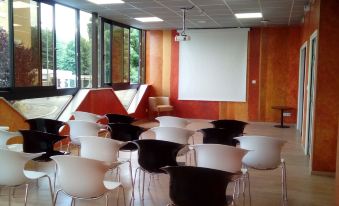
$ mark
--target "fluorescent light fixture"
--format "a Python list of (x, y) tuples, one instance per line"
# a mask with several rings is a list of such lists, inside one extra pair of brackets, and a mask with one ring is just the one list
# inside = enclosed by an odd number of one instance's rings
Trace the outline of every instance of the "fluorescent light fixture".
[(247, 18), (262, 18), (262, 13), (237, 13), (235, 14), (236, 18), (240, 19)]
[(13, 26), (16, 27), (21, 27), (23, 25), (19, 24), (15, 24), (14, 22)]
[(124, 1), (120, 0), (86, 0), (92, 3), (101, 5), (102, 4), (120, 4), (125, 3)]
[(163, 20), (157, 17), (141, 17), (139, 18), (134, 18), (137, 20), (143, 22), (162, 22)]
[(29, 8), (32, 6), (30, 4), (22, 1), (14, 1), (13, 4), (13, 8), (18, 9), (25, 8)]

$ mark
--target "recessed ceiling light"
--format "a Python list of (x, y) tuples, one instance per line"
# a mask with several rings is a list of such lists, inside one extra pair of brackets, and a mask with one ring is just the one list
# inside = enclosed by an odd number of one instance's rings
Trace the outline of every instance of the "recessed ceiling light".
[(240, 19), (245, 18), (262, 18), (262, 13), (237, 13), (235, 14), (236, 18)]
[(120, 0), (86, 0), (88, 1), (95, 4), (118, 4), (125, 3), (124, 1)]
[(134, 18), (137, 20), (143, 22), (162, 22), (163, 20), (157, 17), (141, 17), (139, 18)]
[(207, 22), (204, 20), (200, 20), (196, 22), (203, 24)]
[(15, 24), (14, 22), (13, 26), (16, 27), (21, 27), (23, 25), (19, 24)]
[(14, 1), (13, 4), (13, 8), (18, 9), (25, 8), (29, 8), (32, 6), (30, 4), (22, 1)]

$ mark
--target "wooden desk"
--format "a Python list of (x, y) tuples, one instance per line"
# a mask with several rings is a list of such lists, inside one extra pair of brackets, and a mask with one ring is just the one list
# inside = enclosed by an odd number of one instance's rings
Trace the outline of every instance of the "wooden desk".
[(272, 106), (272, 109), (276, 109), (281, 111), (281, 116), (280, 125), (275, 125), (275, 127), (282, 128), (289, 128), (289, 126), (284, 125), (283, 120), (284, 116), (283, 115), (284, 111), (290, 110), (294, 109), (294, 108), (286, 106)]

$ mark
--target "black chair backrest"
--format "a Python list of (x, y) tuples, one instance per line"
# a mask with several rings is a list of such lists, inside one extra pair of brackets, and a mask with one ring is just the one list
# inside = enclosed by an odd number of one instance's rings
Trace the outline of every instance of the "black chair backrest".
[(130, 124), (135, 121), (135, 118), (127, 115), (115, 114), (108, 114), (104, 115), (106, 116), (110, 124), (111, 123), (121, 123)]
[(59, 134), (59, 130), (65, 123), (61, 121), (50, 119), (40, 118), (37, 118), (33, 119), (29, 119), (25, 121), (30, 125), (30, 129), (54, 134), (58, 135)]
[(161, 169), (165, 170), (170, 176), (170, 189), (169, 187), (170, 198), (175, 205), (182, 206), (205, 206), (209, 205), (214, 206), (223, 206), (227, 204), (226, 193), (226, 189), (228, 184), (231, 180), (233, 173), (229, 173), (224, 171), (207, 168), (187, 166), (180, 166), (176, 167), (165, 167)]
[(37, 158), (34, 160), (47, 161), (52, 160), (48, 157), (59, 154), (64, 154), (62, 153), (54, 150), (54, 149), (53, 145), (57, 142), (61, 140), (66, 138), (66, 136), (55, 135), (55, 134), (43, 132), (35, 130), (19, 130), (23, 137), (23, 151), (29, 153), (35, 153), (44, 152), (46, 153), (42, 156)]
[(143, 140), (137, 140), (133, 142), (137, 145), (138, 149), (138, 162), (141, 168), (151, 173), (164, 173), (164, 171), (159, 168), (166, 166), (178, 166), (176, 159), (178, 153), (185, 145), (167, 141), (148, 139)]
[[(117, 140), (125, 142), (131, 141), (138, 140), (141, 133), (145, 131), (145, 129), (141, 127), (128, 124), (120, 123), (109, 123), (108, 125), (111, 132), (111, 138)], [(128, 144), (120, 148), (120, 150), (126, 150), (133, 151), (137, 150), (137, 149), (136, 145), (129, 143)]]
[(241, 136), (243, 134), (245, 127), (248, 123), (243, 121), (235, 120), (221, 119), (223, 120), (216, 120), (211, 122), (214, 126), (216, 128), (224, 128), (232, 131), (236, 134), (234, 135)]
[(205, 128), (207, 129), (203, 129), (199, 130), (203, 133), (203, 143), (206, 144), (220, 144), (232, 146), (236, 146), (239, 141), (232, 138), (240, 136), (235, 132), (234, 131), (222, 128)]

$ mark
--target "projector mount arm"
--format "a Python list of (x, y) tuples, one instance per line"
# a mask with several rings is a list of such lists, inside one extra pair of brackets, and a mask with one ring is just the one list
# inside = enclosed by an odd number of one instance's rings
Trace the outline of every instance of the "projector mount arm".
[(190, 10), (194, 8), (194, 6), (190, 7), (187, 7), (181, 8), (182, 12), (183, 16), (182, 14), (183, 20), (182, 18), (183, 25), (183, 29), (181, 33), (179, 34), (182, 36), (186, 36), (185, 32), (186, 28), (186, 11)]

